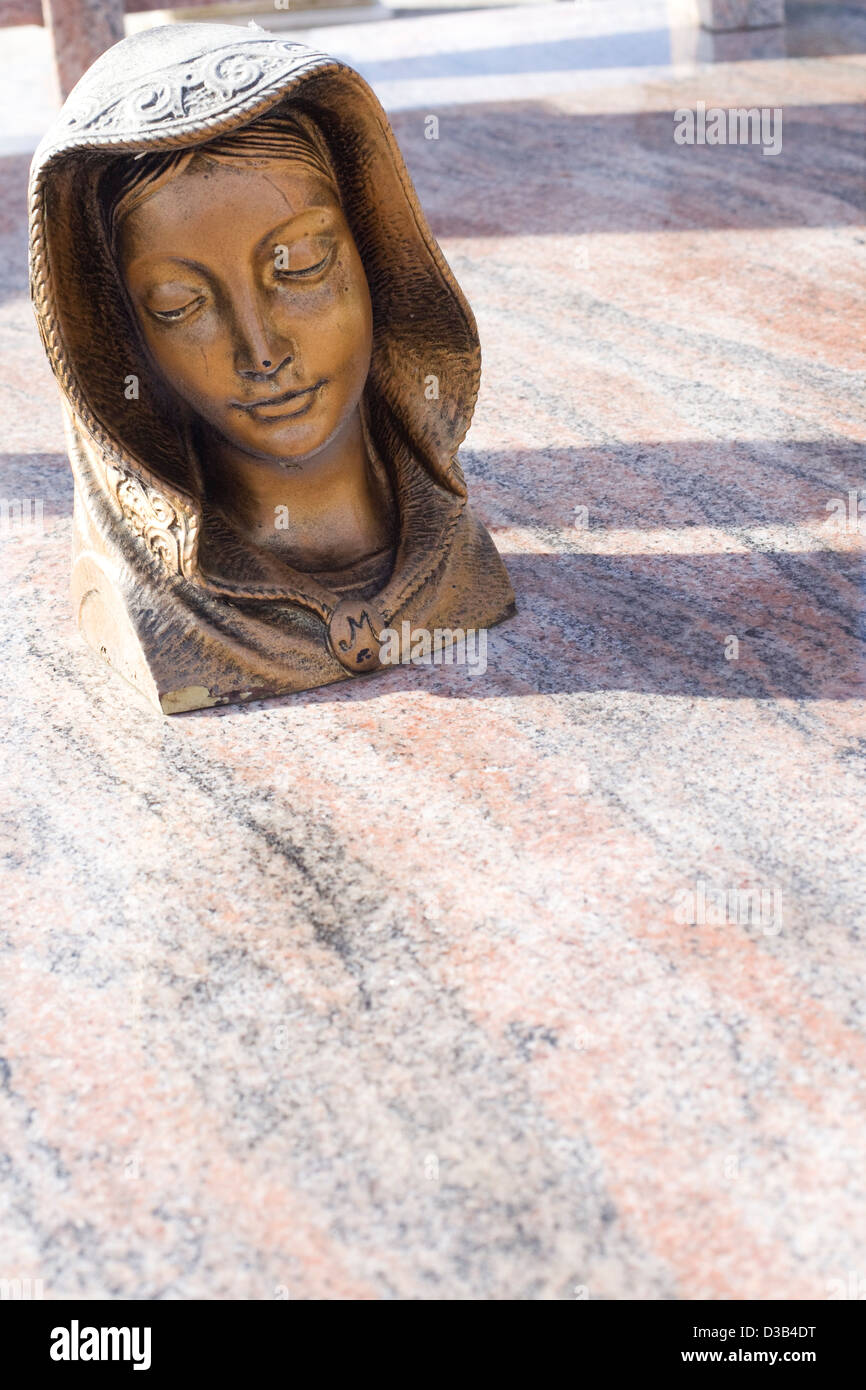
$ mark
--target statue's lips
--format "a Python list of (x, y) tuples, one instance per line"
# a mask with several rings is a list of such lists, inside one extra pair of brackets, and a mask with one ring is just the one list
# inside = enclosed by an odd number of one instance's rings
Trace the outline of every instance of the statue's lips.
[(275, 421), (302, 415), (312, 408), (318, 392), (325, 383), (322, 379), (312, 387), (282, 393), (276, 396), (263, 397), (250, 402), (233, 402), (234, 407), (244, 411), (257, 420), (268, 421)]

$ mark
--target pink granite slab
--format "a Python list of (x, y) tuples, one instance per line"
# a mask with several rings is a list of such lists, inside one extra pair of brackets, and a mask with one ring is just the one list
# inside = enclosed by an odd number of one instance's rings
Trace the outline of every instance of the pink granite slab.
[[(304, 696), (159, 720), (83, 647), (67, 605), (71, 497), (58, 400), (32, 322), (23, 263), (26, 156), (0, 160), (0, 402), (3, 498), (43, 502), (43, 533), (0, 538), (3, 900), (0, 989), (0, 1277), (42, 1279), (46, 1297), (324, 1299), (826, 1298), (864, 1264), (863, 800), (866, 783), (862, 533), (832, 505), (864, 489), (862, 57), (840, 56), (638, 74), (573, 72), (571, 88), (531, 101), (515, 75), (510, 98), (438, 105), (440, 141), (424, 141), (424, 104), (395, 111), (394, 124), (433, 224), (479, 318), (486, 375), (464, 458), (472, 496), (514, 574), (519, 616), (490, 635), (487, 674), (409, 668)], [(784, 149), (677, 147), (672, 112), (695, 102), (784, 106)], [(468, 51), (516, 62), (517, 20), (493, 14), (450, 26)], [(780, 911), (744, 922), (682, 912), (683, 902), (754, 888)], [(437, 20), (393, 20), (375, 61), (438, 42)], [(579, 7), (550, 6), (526, 18), (526, 50), (560, 29)], [(373, 37), (345, 33), (344, 52), (376, 56)]]

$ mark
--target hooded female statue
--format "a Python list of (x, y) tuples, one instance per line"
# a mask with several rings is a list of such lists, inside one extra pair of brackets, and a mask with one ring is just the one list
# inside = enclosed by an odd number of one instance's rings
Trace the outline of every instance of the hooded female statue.
[(73, 595), (83, 635), (108, 662), (166, 713), (311, 688), (378, 668), (384, 630), (482, 630), (513, 612), (512, 589), (496, 548), (469, 508), (456, 452), (472, 420), (481, 356), (474, 319), (428, 227), (384, 112), (362, 77), (338, 61), (255, 28), (192, 24), (147, 30), (111, 48), (81, 79), (34, 157), (31, 175), (31, 281), (40, 332), (63, 396), (75, 490)]

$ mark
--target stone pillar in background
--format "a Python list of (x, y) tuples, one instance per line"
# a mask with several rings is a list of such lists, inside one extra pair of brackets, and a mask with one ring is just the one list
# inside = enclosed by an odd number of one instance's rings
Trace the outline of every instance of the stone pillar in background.
[(32, 25), (39, 25), (43, 24), (41, 0), (4, 0), (4, 3), (0, 4), (0, 22), (3, 26)]
[(758, 28), (785, 24), (785, 0), (698, 0), (700, 21), (704, 27), (716, 31), (727, 31)]
[(43, 20), (51, 35), (56, 67), (61, 94), (65, 98), (86, 69), (108, 48), (124, 36), (124, 0), (42, 0)]

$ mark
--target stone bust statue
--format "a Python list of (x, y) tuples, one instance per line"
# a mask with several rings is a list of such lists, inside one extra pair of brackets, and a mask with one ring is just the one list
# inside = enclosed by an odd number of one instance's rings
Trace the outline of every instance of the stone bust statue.
[(62, 392), (75, 488), (73, 592), (80, 627), (93, 648), (165, 713), (307, 689), (378, 669), (385, 629), (485, 629), (513, 612), (513, 592), (497, 550), (469, 507), (456, 453), (472, 418), (481, 360), (474, 318), (428, 228), (384, 112), (361, 76), (332, 58), (254, 28), (192, 24), (165, 26), (126, 39), (98, 60), (74, 90), (34, 158), (31, 176), (31, 280), (40, 332)]

